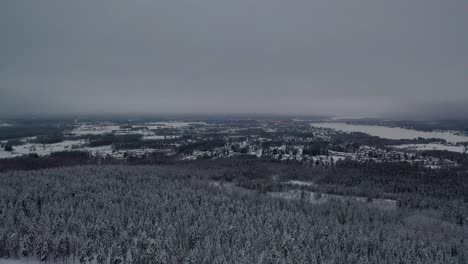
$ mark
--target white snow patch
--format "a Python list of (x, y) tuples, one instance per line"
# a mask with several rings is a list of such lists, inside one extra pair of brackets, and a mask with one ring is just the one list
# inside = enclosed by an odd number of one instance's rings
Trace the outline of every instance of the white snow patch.
[(137, 135), (150, 136), (154, 135), (154, 133), (150, 131), (140, 130), (119, 130), (114, 132), (114, 135), (118, 136), (131, 135)]
[(262, 157), (263, 153), (263, 149), (258, 149), (255, 153), (255, 154), (258, 158)]
[(295, 180), (291, 180), (287, 182), (286, 183), (288, 184), (300, 186), (314, 186), (316, 185), (312, 182), (302, 181)]
[(152, 123), (147, 123), (146, 126), (149, 129), (169, 128), (179, 128), (188, 127), (192, 125), (207, 125), (207, 123), (203, 122), (150, 122)]
[(71, 131), (70, 132), (71, 134), (78, 135), (96, 135), (112, 133), (112, 132), (120, 130), (120, 127), (115, 125), (82, 125)]
[(87, 147), (82, 150), (84, 150), (90, 152), (95, 155), (103, 156), (107, 155), (111, 155), (114, 153), (114, 149), (112, 145), (106, 145), (108, 146), (91, 147)]
[[(73, 262), (73, 258), (71, 257), (70, 257), (64, 261), (60, 259), (56, 261), (52, 261), (42, 262), (36, 257), (23, 257), (19, 258), (0, 258), (0, 264), (36, 264), (51, 263), (58, 264), (75, 263), (79, 263), (78, 258), (77, 256), (75, 262)], [(92, 264), (97, 264), (96, 260), (91, 261), (93, 262), (87, 262), (85, 263)]]
[(145, 136), (141, 138), (144, 140), (151, 140), (168, 139), (174, 139), (180, 137), (176, 135), (169, 135), (165, 136), (161, 135), (152, 135), (150, 136)]
[(13, 146), (14, 151), (8, 152), (0, 149), (0, 158), (11, 158), (34, 153), (43, 156), (49, 155), (54, 152), (57, 152), (71, 150), (75, 147), (81, 147), (87, 142), (83, 140), (72, 140), (51, 144), (32, 144), (30, 143), (18, 146)]
[(449, 145), (443, 144), (434, 143), (430, 143), (428, 144), (406, 144), (394, 146), (393, 147), (398, 149), (415, 150), (419, 151), (428, 150), (445, 150), (453, 152), (463, 153), (467, 151), (466, 150), (464, 146)]

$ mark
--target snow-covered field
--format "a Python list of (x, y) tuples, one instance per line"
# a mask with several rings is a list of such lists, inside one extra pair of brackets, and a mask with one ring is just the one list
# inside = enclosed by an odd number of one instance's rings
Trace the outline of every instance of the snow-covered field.
[(295, 180), (291, 180), (285, 183), (287, 184), (299, 186), (314, 186), (316, 185), (312, 182), (304, 181)]
[(109, 145), (105, 146), (91, 147), (89, 147), (82, 149), (88, 151), (93, 154), (95, 155), (99, 155), (103, 156), (108, 155), (112, 155), (114, 151), (113, 146)]
[[(41, 156), (45, 156), (49, 155), (54, 152), (67, 151), (88, 151), (91, 155), (96, 156), (106, 156), (108, 155), (115, 158), (123, 158), (125, 154), (140, 156), (146, 154), (161, 150), (151, 149), (143, 149), (121, 150), (114, 150), (113, 145), (94, 147), (90, 147), (86, 146), (87, 141), (83, 140), (78, 140), (76, 141), (66, 141), (58, 143), (52, 144), (40, 145), (42, 144), (27, 144), (19, 146), (14, 146), (14, 151), (10, 152), (5, 151), (3, 148), (0, 148), (0, 158), (12, 158), (35, 153)], [(0, 259), (0, 264), (2, 263)]]
[(399, 149), (412, 150), (422, 151), (425, 150), (447, 150), (447, 151), (463, 153), (465, 152), (465, 147), (463, 146), (448, 145), (442, 144), (432, 143), (428, 143), (430, 144), (406, 144), (395, 146), (394, 147)]
[(49, 144), (32, 144), (30, 143), (18, 146), (14, 146), (14, 151), (10, 152), (5, 151), (2, 149), (0, 149), (0, 158), (9, 158), (16, 157), (33, 153), (35, 153), (41, 156), (49, 155), (50, 153), (55, 152), (70, 150), (74, 147), (79, 148), (83, 146), (87, 142), (84, 140), (71, 140), (65, 141), (59, 143)]
[[(88, 151), (93, 155), (110, 156), (118, 158), (124, 157), (124, 153), (139, 155), (156, 151), (151, 149), (122, 150), (116, 151), (111, 145), (96, 147), (89, 147), (89, 141), (84, 139), (78, 140), (67, 140), (59, 143), (49, 144), (40, 144), (30, 143), (38, 137), (19, 138), (23, 145), (13, 146), (13, 152), (5, 151), (4, 148), (0, 148), (0, 158), (12, 158), (35, 153), (41, 156), (49, 155), (54, 152), (68, 151), (72, 150), (81, 151)], [(67, 131), (65, 134), (77, 136), (113, 134), (118, 136), (124, 135), (137, 134), (142, 135), (142, 140), (174, 139), (180, 137), (179, 135), (159, 135), (145, 127), (145, 124), (139, 129), (122, 128), (115, 124), (110, 123), (96, 124), (82, 123), (72, 130)], [(160, 122), (158, 123), (147, 123), (152, 125), (148, 128), (160, 128), (164, 127), (183, 128), (195, 124), (202, 125), (207, 124), (202, 122)], [(7, 143), (7, 139), (1, 142), (3, 144)]]
[(377, 136), (382, 138), (393, 139), (413, 139), (421, 137), (422, 138), (434, 138), (443, 139), (449, 142), (453, 143), (464, 142), (468, 142), (468, 136), (464, 136), (449, 132), (427, 132), (395, 127), (391, 127), (367, 125), (355, 125), (343, 123), (312, 123), (311, 125), (315, 127), (332, 129), (345, 132), (359, 132), (366, 133), (373, 136)]
[[(78, 127), (73, 130), (69, 131), (70, 134), (77, 135), (96, 135), (107, 134), (111, 133), (115, 135), (125, 135), (136, 134), (143, 135), (143, 139), (149, 140), (154, 139), (165, 139), (165, 136), (161, 135), (156, 135), (151, 129), (168, 128), (180, 128), (188, 126), (194, 123), (178, 122), (164, 122), (162, 123), (149, 123), (140, 129), (131, 129), (121, 128), (116, 125), (82, 125)], [(166, 136), (166, 139), (176, 138), (176, 136)]]
[(111, 133), (114, 131), (118, 131), (121, 127), (114, 125), (82, 125), (71, 131), (70, 130), (70, 134), (79, 135), (97, 135)]
[(142, 139), (145, 140), (151, 140), (168, 139), (174, 139), (179, 137), (180, 136), (169, 135), (165, 136), (161, 135), (152, 135), (148, 136), (143, 136)]
[(204, 122), (150, 122), (152, 123), (147, 123), (146, 126), (149, 129), (172, 128), (180, 128), (187, 127), (193, 125), (208, 125)]

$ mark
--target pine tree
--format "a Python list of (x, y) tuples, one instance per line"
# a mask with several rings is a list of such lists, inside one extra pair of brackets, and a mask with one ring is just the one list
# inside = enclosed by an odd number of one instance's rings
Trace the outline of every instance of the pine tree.
[(50, 258), (49, 245), (47, 241), (43, 243), (42, 242), (40, 250), (38, 255), (40, 256), (40, 260), (42, 261), (46, 261), (50, 260)]
[(100, 250), (97, 255), (96, 258), (96, 260), (97, 264), (102, 264), (106, 263), (106, 259), (105, 254), (104, 252)]

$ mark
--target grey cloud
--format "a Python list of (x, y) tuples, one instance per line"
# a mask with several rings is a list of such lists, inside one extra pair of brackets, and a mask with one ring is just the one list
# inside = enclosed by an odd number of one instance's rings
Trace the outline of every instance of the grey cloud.
[(426, 0), (405, 1), (363, 0), (354, 1), (258, 0), (144, 1), (103, 0), (97, 1), (31, 1), (23, 0), (0, 3), (0, 111), (4, 113), (26, 113), (133, 112), (193, 112), (214, 113), (231, 112), (273, 113), (379, 115), (399, 114), (403, 111), (422, 111), (420, 105), (435, 104), (439, 105), (455, 100), (468, 103), (468, 35), (466, 30), (468, 2), (453, 0), (446, 1)]

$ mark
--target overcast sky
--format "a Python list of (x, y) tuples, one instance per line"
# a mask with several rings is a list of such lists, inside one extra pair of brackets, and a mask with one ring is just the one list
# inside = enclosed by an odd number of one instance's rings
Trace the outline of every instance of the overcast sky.
[(137, 112), (152, 113), (253, 113), (373, 116), (390, 115), (468, 115), (468, 1), (464, 0), (173, 0), (81, 0), (73, 1), (55, 0), (5, 0), (0, 2), (0, 112), (4, 114), (57, 113), (118, 113)]

